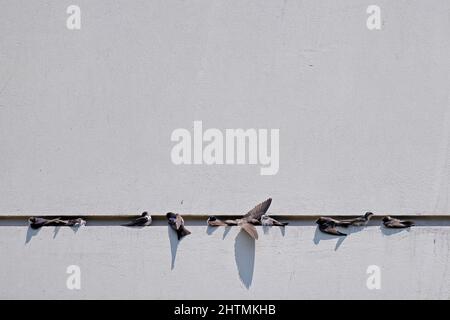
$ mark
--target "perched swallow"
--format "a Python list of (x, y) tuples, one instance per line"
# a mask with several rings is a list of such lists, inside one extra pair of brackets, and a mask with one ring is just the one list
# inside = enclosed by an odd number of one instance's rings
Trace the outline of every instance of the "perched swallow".
[(341, 232), (336, 229), (337, 224), (336, 223), (334, 220), (335, 219), (328, 220), (330, 221), (324, 221), (319, 218), (316, 222), (318, 225), (320, 231), (329, 234), (339, 236), (346, 236), (347, 234)]
[(344, 227), (348, 227), (352, 223), (348, 220), (339, 220), (329, 217), (319, 217), (316, 223), (320, 225), (321, 224), (327, 224)]
[(402, 220), (390, 217), (391, 216), (385, 216), (382, 220), (385, 227), (390, 228), (408, 228), (415, 225), (416, 224), (412, 221)]
[(43, 218), (37, 217), (30, 217), (28, 220), (29, 224), (32, 229), (38, 229), (43, 226), (56, 226), (61, 225), (62, 220), (61, 222), (60, 218), (50, 219)]
[(242, 217), (242, 218), (234, 220), (227, 220), (224, 222), (228, 225), (237, 225), (241, 227), (245, 231), (254, 239), (258, 239), (258, 234), (256, 228), (253, 226), (261, 224), (261, 218), (267, 211), (273, 199), (269, 198), (256, 206)]
[(261, 216), (261, 224), (264, 226), (285, 226), (289, 224), (287, 223), (282, 223), (273, 218), (269, 217), (269, 216), (265, 214)]
[(80, 218), (75, 218), (77, 219), (70, 219), (66, 221), (65, 221), (67, 226), (71, 226), (78, 227), (84, 226), (86, 225), (86, 221), (84, 219)]
[(209, 216), (207, 220), (207, 224), (212, 227), (225, 226), (229, 225), (228, 224), (214, 216)]
[(373, 213), (371, 212), (366, 212), (364, 215), (353, 219), (350, 219), (342, 220), (341, 223), (349, 223), (349, 225), (354, 226), (366, 226), (373, 215)]
[(122, 225), (124, 226), (148, 226), (152, 223), (152, 219), (148, 212), (143, 212), (140, 217), (139, 217), (127, 224)]
[(171, 227), (171, 228), (177, 232), (178, 240), (187, 235), (191, 234), (191, 232), (184, 227), (184, 221), (180, 214), (169, 212), (166, 214), (167, 220), (168, 218), (168, 223)]

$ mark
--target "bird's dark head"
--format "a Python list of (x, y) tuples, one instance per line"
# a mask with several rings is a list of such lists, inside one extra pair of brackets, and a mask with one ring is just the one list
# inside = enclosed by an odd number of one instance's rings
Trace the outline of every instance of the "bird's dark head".
[(209, 215), (208, 220), (212, 221), (216, 221), (217, 220), (216, 216), (210, 216)]
[(28, 220), (30, 224), (31, 222), (31, 224), (36, 222), (36, 217), (30, 217)]
[(390, 216), (387, 216), (383, 217), (382, 221), (385, 222), (387, 222), (391, 220), (391, 217)]
[(147, 216), (148, 216), (148, 212), (144, 211), (141, 215), (142, 217)]
[(170, 212), (166, 213), (167, 220), (168, 219), (175, 218), (176, 216), (176, 214), (172, 212)]
[(365, 216), (366, 219), (370, 219), (374, 214), (371, 212), (366, 212), (364, 216)]
[(322, 222), (321, 218), (319, 218), (314, 222), (317, 224), (321, 224), (321, 220)]
[(77, 218), (76, 220), (75, 218), (75, 225), (78, 226), (84, 226), (86, 225), (86, 221), (85, 220), (81, 218)]

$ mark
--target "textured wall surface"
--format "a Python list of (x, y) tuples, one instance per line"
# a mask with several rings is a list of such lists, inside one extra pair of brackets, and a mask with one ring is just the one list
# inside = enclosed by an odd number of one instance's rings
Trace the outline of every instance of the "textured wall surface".
[[(450, 299), (450, 220), (423, 219), (417, 220), (418, 226), (408, 231), (392, 231), (380, 228), (378, 219), (364, 230), (353, 229), (348, 237), (339, 239), (317, 232), (312, 220), (293, 221), (283, 232), (277, 227), (265, 231), (259, 226), (260, 239), (254, 242), (237, 228), (208, 230), (202, 221), (187, 220), (188, 228), (193, 232), (179, 243), (163, 221), (156, 221), (154, 226), (140, 229), (112, 226), (110, 222), (94, 221), (77, 231), (67, 228), (46, 227), (36, 232), (27, 228), (22, 221), (0, 220), (0, 298), (108, 298), (247, 299), (297, 299), (301, 298), (374, 299), (390, 298), (403, 299)], [(68, 290), (66, 286), (67, 275), (66, 270), (69, 265), (78, 265), (81, 269), (81, 290)], [(369, 290), (365, 284), (369, 276), (366, 272), (369, 265), (378, 265), (381, 271), (381, 290)]]
[[(146, 210), (160, 214), (169, 211), (194, 214), (243, 214), (270, 195), (274, 200), (270, 212), (277, 214), (359, 214), (369, 209), (378, 214), (450, 214), (449, 192), (450, 78), (450, 0), (369, 1), (361, 0), (186, 1), (76, 0), (81, 10), (81, 30), (66, 29), (67, 7), (76, 1), (0, 0), (0, 298), (192, 298), (196, 299), (255, 298), (293, 299), (304, 298), (450, 298), (450, 222), (442, 217), (419, 218), (419, 226), (409, 231), (392, 232), (379, 228), (379, 219), (362, 231), (354, 230), (345, 240), (319, 234), (312, 220), (306, 217), (292, 222), (284, 231), (274, 228), (254, 242), (236, 228), (207, 230), (203, 221), (188, 219), (192, 234), (179, 243), (161, 219), (145, 230), (114, 226), (119, 221), (95, 218), (84, 229), (46, 228), (32, 232), (18, 216), (37, 215), (125, 215)], [(174, 165), (171, 160), (171, 133), (178, 128), (192, 129), (194, 120), (201, 120), (205, 129), (280, 129), (280, 161), (278, 175), (260, 176), (258, 165)], [(66, 267), (77, 264), (81, 268), (82, 290), (66, 289)], [(382, 30), (370, 31), (366, 26), (368, 5), (381, 6)], [(366, 289), (367, 266), (378, 265), (381, 269), (382, 289)]]
[[(0, 0), (0, 214), (125, 213), (147, 209), (159, 212), (170, 210), (195, 213), (224, 212), (239, 213), (270, 195), (278, 201), (272, 207), (277, 213), (314, 213), (353, 214), (368, 210), (398, 213), (449, 213), (449, 164), (450, 2), (446, 0), (374, 1), (381, 7), (382, 29), (375, 31), (368, 30), (366, 9), (373, 1), (354, 0), (342, 1), (208, 1), (134, 1), (76, 0), (81, 9), (81, 30), (68, 30), (66, 9), (73, 1)], [(280, 128), (280, 169), (276, 176), (260, 176), (256, 165), (176, 166), (170, 160), (172, 130), (179, 128), (192, 130), (193, 120), (202, 120), (205, 128)]]

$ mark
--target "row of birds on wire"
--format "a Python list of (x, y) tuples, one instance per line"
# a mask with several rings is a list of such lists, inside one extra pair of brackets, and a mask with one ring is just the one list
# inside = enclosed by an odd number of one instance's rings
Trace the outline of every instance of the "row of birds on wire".
[[(269, 226), (278, 226), (283, 227), (289, 224), (286, 222), (280, 222), (266, 214), (273, 200), (270, 198), (256, 206), (240, 218), (236, 219), (221, 220), (215, 216), (209, 216), (207, 220), (207, 225), (211, 227), (230, 226), (239, 226), (254, 239), (258, 239), (258, 233), (255, 227), (256, 225)], [(337, 236), (346, 236), (346, 234), (338, 230), (337, 227), (342, 227), (346, 228), (351, 226), (362, 227), (367, 225), (373, 215), (373, 212), (367, 212), (363, 215), (355, 218), (340, 220), (330, 217), (320, 216), (316, 221), (321, 232)], [(86, 225), (86, 221), (81, 218), (64, 219), (60, 218), (56, 218), (50, 219), (42, 217), (29, 217), (30, 228), (37, 229), (44, 226), (63, 226), (78, 227)], [(177, 233), (178, 240), (192, 233), (185, 227), (184, 220), (180, 214), (171, 212), (167, 212), (166, 216), (170, 227)], [(414, 225), (414, 221), (402, 220), (388, 216), (385, 216), (382, 220), (385, 227), (398, 229), (403, 228), (408, 228)], [(122, 225), (127, 227), (140, 226), (148, 226), (152, 224), (152, 217), (148, 212), (144, 212), (139, 216), (129, 223)]]

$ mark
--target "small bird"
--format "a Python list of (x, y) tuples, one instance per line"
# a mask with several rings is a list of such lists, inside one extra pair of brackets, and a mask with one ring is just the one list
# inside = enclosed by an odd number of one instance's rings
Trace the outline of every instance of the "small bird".
[(168, 212), (166, 215), (169, 224), (171, 228), (177, 232), (178, 240), (187, 235), (191, 234), (191, 232), (184, 227), (184, 220), (180, 215), (176, 213)]
[(268, 215), (265, 214), (261, 216), (261, 224), (264, 226), (285, 226), (289, 224), (286, 222), (284, 223), (280, 222), (273, 218), (268, 216)]
[(327, 223), (332, 225), (344, 227), (348, 227), (352, 223), (348, 220), (339, 220), (329, 217), (319, 217), (316, 223), (320, 225), (321, 224), (327, 224)]
[(151, 225), (152, 221), (152, 219), (148, 212), (143, 212), (140, 217), (137, 218), (129, 223), (122, 225), (125, 226), (147, 226)]
[(328, 220), (330, 221), (324, 221), (319, 218), (316, 222), (318, 225), (320, 231), (329, 234), (339, 236), (346, 236), (347, 234), (341, 232), (336, 229), (337, 224), (336, 223), (334, 220), (335, 219)]
[(67, 226), (73, 226), (78, 228), (79, 227), (84, 226), (86, 225), (86, 221), (84, 219), (80, 218), (75, 218), (77, 219), (70, 219), (66, 221), (65, 221)]
[(415, 225), (416, 224), (412, 221), (396, 219), (389, 216), (385, 216), (382, 220), (385, 227), (390, 228), (408, 228)]
[(246, 214), (242, 218), (233, 220), (225, 220), (226, 225), (237, 225), (241, 227), (245, 231), (254, 239), (257, 240), (258, 238), (258, 234), (256, 229), (254, 225), (258, 225), (261, 224), (261, 218), (267, 211), (273, 199), (269, 198), (261, 203), (257, 205)]
[(209, 216), (207, 220), (207, 224), (212, 227), (224, 226), (228, 226), (228, 224), (223, 221), (219, 219), (215, 216)]
[(349, 225), (354, 226), (366, 226), (370, 220), (373, 215), (373, 213), (371, 212), (366, 212), (363, 216), (357, 217), (353, 219), (342, 220), (341, 223), (349, 223)]
[(29, 224), (32, 229), (38, 229), (42, 227), (43, 226), (56, 226), (61, 225), (62, 220), (59, 218), (50, 219), (38, 217), (30, 217), (28, 220)]

